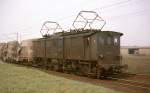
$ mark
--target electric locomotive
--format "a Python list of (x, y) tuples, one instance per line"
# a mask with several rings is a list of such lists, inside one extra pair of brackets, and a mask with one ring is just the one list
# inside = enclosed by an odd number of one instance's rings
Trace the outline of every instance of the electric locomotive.
[[(73, 23), (72, 28), (68, 31), (64, 31), (57, 22), (47, 21), (42, 25), (41, 31), (40, 31), (43, 37), (42, 38), (32, 39), (22, 41), (20, 45), (13, 47), (10, 43), (10, 50), (8, 48), (8, 44), (7, 47), (8, 51), (4, 51), (3, 54), (5, 53), (5, 56), (3, 56), (3, 59), (5, 59), (6, 54), (10, 54), (10, 55), (7, 59), (16, 60), (18, 64), (23, 64), (35, 66), (42, 67), (52, 70), (57, 71), (68, 73), (73, 73), (79, 75), (90, 76), (99, 78), (103, 76), (111, 75), (115, 73), (119, 73), (121, 72), (123, 67), (124, 67), (121, 62), (120, 49), (120, 38), (123, 34), (119, 32), (111, 31), (102, 31), (102, 29), (106, 23), (96, 12), (92, 11), (80, 11)], [(85, 17), (85, 14), (90, 14), (94, 16), (92, 17)], [(11, 52), (13, 49), (14, 51), (13, 53), (17, 54), (17, 57)], [(53, 33), (49, 31), (53, 31), (55, 33)], [(55, 27), (50, 27), (53, 26)], [(17, 49), (17, 53), (16, 52)]]

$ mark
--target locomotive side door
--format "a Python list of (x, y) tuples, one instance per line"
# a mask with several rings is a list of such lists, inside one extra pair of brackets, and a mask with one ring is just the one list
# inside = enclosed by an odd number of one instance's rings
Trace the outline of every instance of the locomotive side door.
[(90, 38), (88, 37), (84, 37), (84, 56), (86, 60), (89, 60), (90, 58)]
[(57, 43), (57, 58), (63, 58), (63, 45), (64, 47), (63, 42), (63, 37), (61, 37), (56, 40), (58, 40)]

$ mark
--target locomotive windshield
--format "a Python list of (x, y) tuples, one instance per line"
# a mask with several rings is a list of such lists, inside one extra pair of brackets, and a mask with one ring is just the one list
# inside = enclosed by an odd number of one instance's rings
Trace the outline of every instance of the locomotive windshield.
[(112, 37), (108, 36), (106, 40), (106, 44), (108, 45), (112, 45)]
[(110, 36), (102, 37), (104, 36), (99, 36), (99, 43), (100, 45), (113, 46), (118, 46), (119, 44), (119, 38), (120, 40), (119, 36)]
[(114, 45), (117, 46), (119, 45), (119, 37), (114, 37), (113, 41), (114, 39)]

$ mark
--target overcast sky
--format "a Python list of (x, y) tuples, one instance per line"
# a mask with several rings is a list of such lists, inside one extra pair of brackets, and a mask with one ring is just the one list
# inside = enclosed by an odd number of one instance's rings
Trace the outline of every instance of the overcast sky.
[(108, 30), (120, 32), (124, 33), (124, 35), (121, 40), (121, 44), (123, 45), (138, 46), (150, 46), (150, 0), (0, 0), (0, 42), (8, 40), (11, 40), (16, 39), (16, 33), (18, 32), (20, 36), (21, 34), (21, 39), (30, 38), (40, 37), (40, 30), (43, 22), (48, 20), (53, 21), (57, 21), (62, 27), (62, 28), (66, 30), (70, 28), (73, 22), (79, 11), (84, 10), (89, 10), (96, 11), (105, 21), (106, 19), (106, 24), (103, 30)]

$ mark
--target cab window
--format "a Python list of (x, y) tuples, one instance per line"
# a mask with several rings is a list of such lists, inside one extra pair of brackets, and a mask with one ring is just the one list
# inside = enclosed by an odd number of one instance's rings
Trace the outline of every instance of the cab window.
[(119, 45), (119, 38), (118, 37), (114, 37), (114, 44), (115, 46)]

